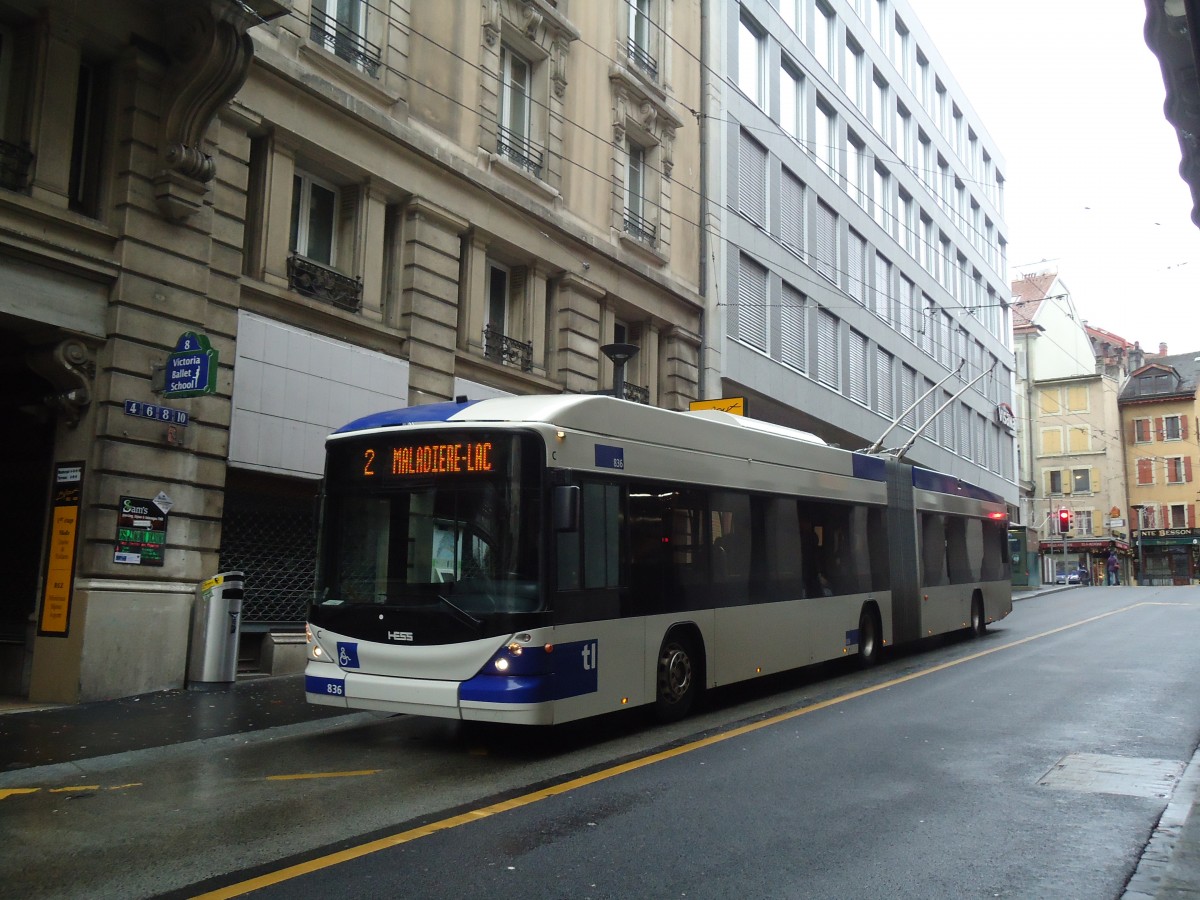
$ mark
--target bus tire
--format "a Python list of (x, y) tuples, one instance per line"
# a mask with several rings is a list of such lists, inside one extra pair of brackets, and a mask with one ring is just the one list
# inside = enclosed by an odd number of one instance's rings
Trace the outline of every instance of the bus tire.
[(970, 632), (973, 637), (979, 637), (985, 634), (987, 630), (987, 623), (985, 612), (984, 603), (981, 594), (977, 592), (972, 596), (970, 623)]
[(695, 642), (690, 635), (678, 631), (667, 634), (658, 655), (655, 713), (658, 720), (664, 722), (678, 721), (687, 715), (694, 703), (700, 688), (698, 681), (701, 674), (700, 660)]
[(860, 615), (858, 642), (858, 660), (861, 668), (868, 668), (875, 665), (879, 659), (881, 640), (881, 630), (878, 617), (873, 607), (865, 606)]

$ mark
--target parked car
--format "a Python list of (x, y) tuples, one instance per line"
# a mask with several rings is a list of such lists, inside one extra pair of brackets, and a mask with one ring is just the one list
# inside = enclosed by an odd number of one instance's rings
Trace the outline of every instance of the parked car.
[(1091, 580), (1090, 572), (1087, 569), (1077, 568), (1067, 574), (1066, 579), (1066, 584), (1072, 584), (1091, 585)]

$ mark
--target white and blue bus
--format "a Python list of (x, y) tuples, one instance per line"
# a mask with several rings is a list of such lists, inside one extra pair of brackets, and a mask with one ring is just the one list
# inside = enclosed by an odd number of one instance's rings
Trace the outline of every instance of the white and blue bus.
[(957, 630), (979, 633), (1012, 611), (1006, 508), (1003, 498), (947, 476), (891, 459), (836, 449), (805, 433), (716, 411), (674, 412), (598, 395), (552, 395), (424, 405), (366, 416), (328, 437), (316, 595), (308, 613), (307, 699), (314, 704), (507, 723), (555, 724), (651, 703), (664, 720), (685, 715), (700, 691), (854, 654), (869, 665), (883, 648)]

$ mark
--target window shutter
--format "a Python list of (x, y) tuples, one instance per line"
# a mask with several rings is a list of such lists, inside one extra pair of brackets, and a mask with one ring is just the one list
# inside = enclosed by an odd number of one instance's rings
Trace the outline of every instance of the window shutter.
[(1180, 426), (1180, 436), (1182, 440), (1188, 440), (1188, 417), (1184, 415), (1179, 416)]
[(783, 289), (783, 302), (781, 310), (780, 335), (781, 342), (780, 357), (783, 362), (802, 371), (807, 371), (806, 358), (807, 349), (806, 338), (806, 305), (804, 296), (786, 283)]
[(1137, 483), (1141, 485), (1154, 484), (1153, 473), (1153, 461), (1148, 458), (1141, 458), (1137, 460)]
[(1189, 484), (1192, 480), (1192, 460), (1190, 456), (1183, 458), (1183, 481)]
[(743, 132), (741, 136), (739, 151), (739, 210), (753, 222), (761, 227), (766, 227), (766, 199), (767, 151)]
[(838, 318), (827, 310), (821, 309), (818, 314), (817, 348), (818, 378), (820, 382), (836, 390), (840, 390), (838, 343)]
[(1165, 427), (1164, 420), (1161, 416), (1154, 419), (1154, 426), (1156, 438), (1159, 442), (1165, 440)]
[(805, 229), (806, 219), (805, 185), (791, 173), (785, 169), (783, 173), (783, 181), (780, 201), (781, 215), (781, 240), (784, 245), (798, 254), (802, 259), (806, 257), (806, 236)]
[(739, 260), (739, 294), (738, 303), (735, 309), (735, 334), (737, 338), (744, 341), (761, 350), (766, 350), (767, 295), (768, 270), (742, 256)]
[(851, 330), (849, 345), (849, 394), (852, 399), (864, 405), (867, 403), (867, 338), (858, 332)]

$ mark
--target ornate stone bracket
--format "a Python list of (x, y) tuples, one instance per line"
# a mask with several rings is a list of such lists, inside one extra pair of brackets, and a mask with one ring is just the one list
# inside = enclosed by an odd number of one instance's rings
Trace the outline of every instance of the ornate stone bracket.
[(91, 402), (92, 396), (91, 383), (95, 376), (96, 366), (85, 344), (78, 339), (69, 338), (50, 348), (31, 353), (25, 358), (29, 367), (53, 386), (57, 392), (45, 397), (46, 404), (62, 417), (71, 428), (77, 426), (84, 411)]
[(253, 43), (246, 30), (289, 11), (287, 6), (277, 0), (170, 0), (162, 4), (165, 42), (170, 61), (164, 97), (168, 98), (160, 138), (160, 171), (154, 180), (155, 196), (163, 214), (180, 222), (201, 208), (208, 182), (215, 176), (215, 162), (203, 149), (204, 136), (217, 113), (236, 93), (245, 81), (253, 56)]

